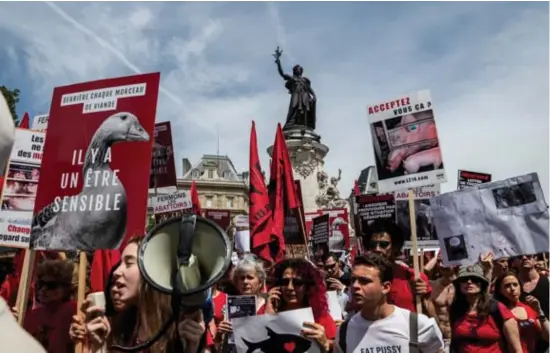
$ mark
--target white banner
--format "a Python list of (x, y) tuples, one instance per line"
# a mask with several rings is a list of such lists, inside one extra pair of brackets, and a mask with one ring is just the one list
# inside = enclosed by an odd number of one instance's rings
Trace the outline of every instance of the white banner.
[(249, 216), (247, 215), (238, 215), (234, 217), (234, 222), (236, 227), (243, 228), (249, 228)]
[(0, 216), (0, 246), (28, 248), (29, 244), (34, 205), (40, 172), (40, 168), (45, 138), (45, 133), (22, 129), (16, 129), (14, 145), (11, 152), (10, 160), (4, 182), (2, 193)]
[(48, 122), (49, 118), (49, 114), (44, 114), (42, 115), (38, 115), (33, 117), (31, 125), (31, 130), (42, 131), (46, 131), (47, 129)]
[(169, 195), (157, 195), (152, 198), (152, 203), (154, 214), (175, 211), (183, 210), (192, 208), (192, 203), (189, 191), (177, 191), (179, 192)]
[(385, 193), (446, 182), (446, 176), (436, 126), (430, 90), (422, 90), (388, 101), (369, 106), (367, 107), (376, 165), (378, 193)]
[(431, 207), (442, 253), (442, 261), (448, 265), (463, 265), (475, 263), (481, 253), (493, 252), (496, 259), (527, 254), (535, 254), (549, 249), (549, 216), (548, 209), (537, 174), (533, 173), (495, 182), (480, 184), (470, 188), (440, 195), (431, 199)]

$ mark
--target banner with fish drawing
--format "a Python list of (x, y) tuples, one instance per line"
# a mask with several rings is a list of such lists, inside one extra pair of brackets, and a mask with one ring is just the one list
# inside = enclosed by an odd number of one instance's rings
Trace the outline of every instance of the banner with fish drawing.
[(152, 73), (83, 83), (55, 88), (49, 114), (47, 137), (44, 147), (43, 164), (35, 204), (30, 243), (32, 249), (65, 250), (115, 249), (121, 245), (126, 236), (142, 234), (145, 227), (153, 135), (159, 87), (160, 73)]
[(44, 133), (47, 129), (48, 122), (49, 118), (49, 114), (44, 114), (40, 115), (37, 115), (33, 117), (31, 125), (31, 130), (40, 131), (44, 131)]
[(495, 259), (537, 253), (549, 248), (549, 219), (548, 206), (543, 194), (537, 172), (494, 182), (481, 184), (470, 188), (439, 195), (430, 200), (434, 223), (437, 230), (443, 263), (447, 265), (466, 265), (476, 263), (481, 253), (493, 252)]
[(187, 212), (190, 213), (192, 210), (192, 203), (190, 191), (179, 190), (175, 193), (167, 195), (161, 195), (153, 196), (152, 201), (153, 211), (155, 218), (157, 224), (171, 218), (180, 216)]
[[(414, 207), (416, 222), (417, 240), (419, 248), (433, 247), (437, 247), (439, 243), (432, 216), (430, 209), (430, 198), (440, 195), (441, 187), (440, 183), (413, 189), (415, 207)], [(403, 248), (411, 248), (412, 246), (410, 239), (411, 232), (410, 221), (409, 196), (408, 191), (396, 191), (394, 196), (396, 211), (396, 222), (406, 235), (406, 240)]]
[(281, 312), (276, 315), (260, 315), (242, 318), (231, 319), (237, 351), (237, 353), (301, 353), (320, 353), (320, 348), (317, 343), (302, 337), (301, 332), (304, 322), (315, 322), (311, 308), (294, 310)]
[(154, 129), (154, 140), (152, 153), (150, 177), (149, 188), (160, 188), (173, 186), (177, 186), (176, 171), (174, 157), (174, 152), (172, 139), (171, 126), (170, 122), (156, 123)]
[(45, 138), (45, 133), (17, 128), (15, 132), (15, 138), (2, 190), (0, 217), (0, 246), (28, 248), (29, 244), (35, 199), (40, 175), (40, 169)]
[(475, 172), (462, 170), (458, 170), (457, 189), (460, 190), (474, 186), (484, 183), (491, 182), (493, 176), (490, 174)]
[(429, 90), (422, 90), (387, 101), (368, 106), (368, 115), (376, 164), (378, 193), (385, 193), (446, 182), (446, 178), (439, 138), (437, 132), (433, 104)]

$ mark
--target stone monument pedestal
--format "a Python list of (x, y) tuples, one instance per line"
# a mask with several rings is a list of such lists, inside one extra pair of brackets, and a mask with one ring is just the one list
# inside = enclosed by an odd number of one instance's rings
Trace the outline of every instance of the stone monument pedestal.
[[(320, 208), (316, 202), (316, 198), (319, 194), (318, 172), (323, 171), (324, 159), (329, 151), (329, 147), (321, 143), (321, 137), (311, 129), (301, 126), (286, 126), (284, 130), (285, 139), (293, 169), (294, 179), (300, 180), (302, 193), (302, 199), (304, 212), (315, 212)], [(270, 157), (272, 157), (273, 146), (269, 146), (267, 150)]]

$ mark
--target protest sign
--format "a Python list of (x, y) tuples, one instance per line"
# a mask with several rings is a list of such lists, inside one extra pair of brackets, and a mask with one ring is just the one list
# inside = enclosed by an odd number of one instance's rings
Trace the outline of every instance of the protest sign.
[(311, 212), (305, 213), (305, 220), (306, 234), (308, 237), (308, 239), (310, 239), (312, 231), (313, 221), (313, 219), (319, 216), (321, 214), (317, 211), (313, 212)]
[(312, 224), (312, 235), (311, 239), (313, 256), (317, 260), (322, 260), (329, 252), (328, 242), (329, 242), (330, 223), (330, 219), (329, 214), (324, 214), (326, 215), (319, 216), (313, 219)]
[(234, 217), (233, 220), (235, 227), (240, 228), (249, 228), (249, 216), (247, 215), (238, 215)]
[(301, 334), (304, 322), (315, 322), (311, 308), (307, 308), (280, 312), (275, 315), (258, 315), (250, 317), (240, 318), (236, 318), (231, 321), (235, 338), (237, 353), (264, 352), (287, 352), (286, 346), (294, 345), (294, 352), (307, 353), (320, 353), (320, 349), (317, 343), (304, 338)]
[(443, 262), (448, 265), (465, 265), (474, 263), (478, 260), (481, 253), (493, 252), (495, 259), (526, 254), (536, 254), (549, 247), (549, 218), (548, 209), (537, 174), (529, 174), (489, 183), (480, 184), (474, 187), (449, 193), (442, 194), (431, 199), (431, 209), (435, 226), (437, 231)]
[(231, 221), (231, 212), (228, 210), (208, 209), (204, 211), (204, 216), (209, 219), (213, 221), (225, 231), (229, 228)]
[(429, 90), (423, 90), (388, 101), (368, 106), (368, 114), (376, 163), (378, 193), (385, 193), (446, 182), (446, 176), (436, 126), (431, 96)]
[[(416, 223), (417, 238), (418, 246), (422, 248), (427, 247), (437, 247), (439, 244), (430, 209), (430, 198), (434, 197), (440, 194), (440, 184), (435, 184), (427, 186), (413, 189), (414, 198)], [(406, 191), (399, 191), (394, 194), (396, 210), (396, 222), (406, 235), (405, 248), (410, 248), (412, 245), (410, 240), (411, 230), (410, 222), (409, 193)]]
[(187, 191), (180, 190), (175, 193), (168, 195), (161, 195), (153, 196), (152, 200), (153, 208), (153, 212), (155, 216), (155, 220), (157, 224), (174, 217), (178, 217), (182, 215), (186, 212), (191, 212), (192, 208), (192, 202), (189, 190)]
[[(256, 297), (255, 295), (245, 295), (233, 296), (229, 295), (226, 300), (225, 315), (226, 320), (230, 322), (234, 319), (255, 316), (257, 312)], [(228, 339), (228, 344), (234, 346), (234, 336), (230, 332)]]
[(349, 249), (350, 243), (349, 235), (348, 216), (348, 212), (346, 208), (335, 208), (333, 209), (323, 209), (319, 210), (319, 214), (322, 215), (328, 214), (329, 216), (330, 231), (329, 232), (329, 248), (332, 252), (337, 250), (341, 251)]
[(395, 222), (396, 218), (396, 208), (395, 206), (394, 193), (389, 194), (373, 195), (360, 195), (356, 196), (357, 211), (360, 222), (360, 231), (355, 231), (360, 235), (367, 235), (371, 233), (369, 227), (375, 220), (380, 219), (390, 220), (390, 221)]
[(34, 205), (38, 184), (45, 137), (45, 133), (22, 129), (16, 129), (14, 143), (11, 153), (2, 191), (0, 218), (0, 246), (27, 248), (29, 244)]
[(49, 116), (48, 114), (44, 114), (42, 115), (38, 115), (33, 117), (31, 125), (31, 130), (40, 131), (46, 131), (47, 129), (48, 122)]
[(491, 182), (492, 176), (491, 174), (488, 174), (476, 172), (462, 170), (458, 170), (457, 189), (460, 190), (480, 184), (484, 183)]
[(173, 145), (172, 140), (171, 126), (170, 122), (155, 123), (154, 132), (154, 140), (152, 153), (149, 188), (160, 188), (174, 186), (177, 184)]
[(141, 234), (145, 228), (153, 130), (157, 104), (160, 74), (154, 73), (82, 83), (55, 88), (49, 115), (47, 137), (44, 147), (43, 163), (35, 205), (30, 247), (34, 249), (61, 250), (77, 250), (114, 249), (120, 246), (126, 235)]

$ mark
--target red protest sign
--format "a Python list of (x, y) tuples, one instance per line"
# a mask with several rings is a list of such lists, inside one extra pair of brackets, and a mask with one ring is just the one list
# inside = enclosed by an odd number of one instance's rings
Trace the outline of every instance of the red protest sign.
[(159, 88), (160, 73), (152, 73), (83, 83), (55, 88), (53, 95), (49, 116), (47, 137), (44, 148), (40, 180), (36, 197), (31, 235), (31, 248), (40, 249), (73, 250), (113, 249), (119, 247), (125, 237), (144, 233), (146, 218), (148, 189), (154, 126)]
[(204, 217), (213, 221), (225, 231), (229, 228), (231, 221), (231, 214), (229, 210), (213, 209), (208, 209), (204, 210)]
[(171, 126), (170, 122), (155, 123), (154, 132), (154, 139), (151, 162), (150, 178), (149, 187), (152, 188), (158, 187), (156, 188), (168, 187), (177, 185), (176, 172), (174, 157), (174, 153), (171, 130)]

